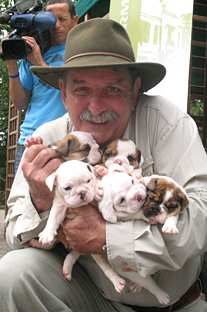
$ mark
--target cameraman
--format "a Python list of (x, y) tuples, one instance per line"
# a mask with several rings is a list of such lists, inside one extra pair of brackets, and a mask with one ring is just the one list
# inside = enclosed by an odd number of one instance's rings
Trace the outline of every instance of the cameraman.
[(29, 69), (31, 65), (46, 66), (59, 66), (63, 64), (65, 45), (68, 32), (78, 23), (78, 17), (75, 12), (75, 7), (72, 0), (51, 0), (46, 3), (45, 11), (49, 11), (56, 15), (57, 21), (55, 27), (50, 29), (51, 45), (47, 52), (42, 55), (39, 47), (36, 41), (33, 37), (25, 36), (23, 37), (26, 41), (28, 45), (32, 48), (32, 52), (28, 55), (26, 59), (22, 60), (19, 70), (18, 69), (18, 64), (16, 60), (6, 60), (9, 74), (9, 88), (11, 99), (15, 106), (19, 110), (27, 110), (24, 121), (20, 128), (20, 137), (17, 143), (17, 150), (14, 168), (14, 175), (15, 175), (25, 148), (23, 144), (26, 138), (32, 135), (35, 130), (43, 123), (56, 119), (66, 113), (61, 96), (60, 91), (44, 83), (31, 73)]

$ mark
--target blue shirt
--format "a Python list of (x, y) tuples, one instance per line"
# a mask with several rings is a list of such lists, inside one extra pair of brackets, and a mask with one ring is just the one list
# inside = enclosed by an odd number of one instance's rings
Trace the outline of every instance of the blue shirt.
[[(64, 105), (62, 101), (61, 94), (59, 90), (52, 87), (41, 81), (36, 75), (32, 74), (29, 69), (33, 64), (26, 59), (24, 59), (21, 64), (19, 72), (20, 72), (20, 78), (23, 88), (24, 88), (32, 92), (30, 103), (28, 107), (24, 121), (20, 128), (20, 137), (17, 144), (22, 145), (27, 137), (32, 135), (33, 133), (38, 127), (46, 122), (56, 119), (64, 115), (66, 112)], [(52, 46), (43, 56), (43, 59), (45, 63), (51, 66), (61, 66), (64, 62), (64, 57), (65, 45)]]

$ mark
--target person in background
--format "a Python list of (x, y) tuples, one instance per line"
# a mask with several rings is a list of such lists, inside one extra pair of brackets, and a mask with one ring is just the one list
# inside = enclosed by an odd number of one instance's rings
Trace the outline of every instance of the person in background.
[[(161, 64), (136, 62), (130, 41), (124, 28), (114, 20), (97, 18), (81, 23), (72, 29), (68, 35), (65, 52), (65, 65), (54, 67), (32, 67), (31, 71), (48, 84), (60, 89), (65, 107), (68, 113), (56, 120), (43, 125), (35, 131), (34, 136), (42, 136), (44, 144), (33, 145), (25, 152), (22, 162), (22, 168), (17, 173), (8, 202), (9, 210), (5, 222), (7, 242), (12, 250), (3, 257), (0, 262), (0, 310), (6, 312), (50, 312), (54, 311), (71, 312), (130, 312), (134, 311), (149, 312), (159, 311), (198, 312), (207, 312), (207, 303), (200, 298), (201, 289), (198, 279), (202, 264), (202, 255), (207, 249), (207, 156), (201, 142), (196, 125), (192, 118), (168, 100), (159, 96), (150, 96), (145, 93), (160, 82), (165, 77), (165, 69)], [(162, 232), (162, 225), (151, 225), (141, 220), (134, 220), (114, 223), (106, 222), (96, 207), (89, 205), (76, 208), (68, 208), (68, 213), (74, 212), (78, 215), (73, 219), (65, 219), (62, 225), (69, 246), (81, 254), (73, 268), (71, 281), (67, 281), (62, 274), (62, 265), (67, 252), (61, 243), (49, 251), (30, 247), (30, 240), (37, 237), (44, 228), (52, 205), (54, 192), (50, 192), (45, 183), (46, 178), (59, 167), (62, 161), (59, 154), (46, 145), (61, 139), (74, 129), (91, 133), (99, 145), (103, 146), (115, 139), (123, 137), (133, 140), (141, 151), (144, 161), (142, 168), (144, 177), (154, 174), (169, 176), (185, 189), (190, 203), (179, 216), (178, 225), (179, 235), (170, 235)], [(91, 257), (91, 253), (105, 255), (114, 269), (123, 274), (122, 267), (139, 272), (143, 277), (151, 275), (156, 282), (171, 298), (168, 304), (160, 304), (156, 297), (143, 288), (137, 293), (130, 292), (127, 279), (127, 287), (120, 295)]]
[(32, 74), (29, 69), (31, 65), (44, 66), (58, 66), (63, 64), (65, 45), (68, 32), (78, 23), (78, 16), (76, 15), (74, 2), (71, 0), (51, 0), (46, 3), (45, 10), (54, 13), (57, 19), (56, 26), (50, 29), (51, 44), (49, 49), (42, 55), (39, 46), (34, 38), (29, 36), (23, 36), (27, 43), (32, 49), (26, 59), (22, 60), (19, 70), (18, 69), (18, 64), (16, 60), (6, 60), (9, 74), (9, 88), (11, 99), (15, 106), (19, 110), (26, 110), (25, 118), (20, 128), (20, 136), (17, 143), (17, 149), (14, 167), (14, 176), (16, 174), (21, 158), (25, 148), (23, 144), (26, 138), (32, 135), (37, 128), (44, 123), (55, 119), (64, 115), (66, 111), (63, 104), (60, 92), (42, 81)]

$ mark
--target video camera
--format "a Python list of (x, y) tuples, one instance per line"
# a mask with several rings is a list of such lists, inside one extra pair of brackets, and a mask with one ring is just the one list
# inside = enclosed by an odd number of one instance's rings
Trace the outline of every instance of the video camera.
[(52, 12), (43, 12), (42, 2), (39, 0), (23, 0), (16, 2), (14, 6), (4, 12), (0, 17), (0, 24), (4, 24), (9, 25), (15, 30), (10, 34), (10, 38), (2, 41), (2, 52), (1, 57), (5, 60), (17, 60), (26, 58), (33, 49), (25, 42), (27, 41), (21, 37), (24, 36), (29, 36), (34, 37), (36, 41), (40, 48), (42, 55), (46, 52), (50, 46), (50, 36), (49, 29), (55, 26), (56, 22), (56, 17)]

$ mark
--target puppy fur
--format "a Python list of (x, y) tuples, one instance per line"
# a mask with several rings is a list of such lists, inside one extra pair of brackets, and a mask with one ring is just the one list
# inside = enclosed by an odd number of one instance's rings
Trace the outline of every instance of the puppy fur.
[[(113, 141), (104, 148), (103, 151), (102, 163), (108, 168), (109, 168), (111, 164), (116, 163), (123, 166), (126, 170), (131, 171), (135, 169), (137, 169), (141, 170), (141, 166), (143, 162), (143, 158), (141, 154), (141, 152), (137, 147), (134, 142), (128, 139), (122, 139), (124, 138), (120, 139), (117, 139)], [(122, 158), (119, 157), (124, 157), (124, 162)]]

